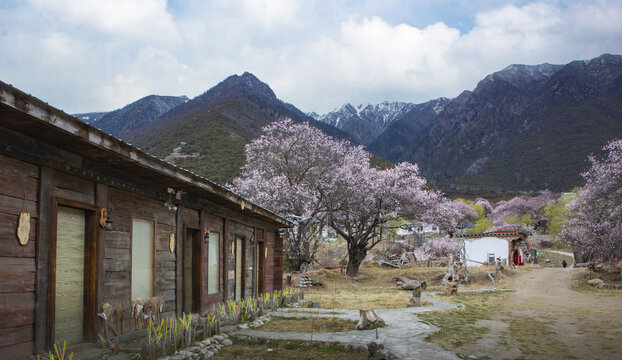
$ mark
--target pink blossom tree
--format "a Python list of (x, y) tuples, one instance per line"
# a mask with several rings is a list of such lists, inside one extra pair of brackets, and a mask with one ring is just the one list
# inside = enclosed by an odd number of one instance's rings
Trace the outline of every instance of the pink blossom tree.
[(348, 243), (347, 275), (356, 276), (360, 265), (368, 251), (380, 241), (379, 228), (394, 215), (405, 215), (410, 218), (422, 217), (426, 212), (438, 205), (439, 193), (424, 190), (425, 180), (419, 176), (417, 165), (402, 163), (391, 169), (379, 170), (370, 166), (370, 155), (360, 146), (351, 146), (348, 142), (335, 140), (307, 124), (298, 124), (286, 120), (267, 125), (262, 136), (246, 147), (246, 162), (239, 177), (233, 183), (234, 190), (260, 204), (293, 220), (297, 226), (289, 230), (286, 255), (295, 269), (300, 263), (313, 261), (320, 240), (319, 231), (326, 222)]
[(426, 215), (424, 220), (429, 223), (437, 226), (441, 229), (445, 231), (452, 237), (458, 225), (468, 221), (474, 221), (478, 219), (478, 215), (475, 209), (461, 201), (452, 200), (450, 201), (445, 201), (438, 206), (431, 209)]
[(346, 273), (350, 276), (357, 276), (360, 266), (368, 251), (380, 242), (382, 237), (377, 230), (392, 217), (399, 215), (412, 219), (420, 219), (439, 205), (440, 194), (423, 188), (427, 182), (419, 175), (418, 166), (407, 163), (401, 163), (392, 169), (380, 170), (370, 167), (368, 155), (362, 162), (359, 157), (356, 162), (347, 162), (347, 166), (343, 166), (336, 177), (329, 198), (331, 211), (328, 217), (329, 225), (348, 242), (348, 262)]
[(591, 164), (590, 169), (582, 175), (586, 181), (585, 185), (579, 192), (578, 196), (567, 205), (568, 217), (558, 237), (571, 242), (577, 255), (590, 260), (613, 261), (622, 259), (622, 140), (613, 140), (602, 149), (608, 153), (603, 159), (599, 159), (594, 156), (588, 157)]
[(233, 181), (233, 190), (255, 202), (293, 221), (296, 226), (287, 230), (286, 255), (294, 270), (298, 270), (303, 262), (312, 263), (321, 240), (321, 235), (328, 209), (325, 197), (332, 185), (335, 174), (339, 173), (341, 168), (366, 159), (365, 153), (361, 147), (352, 147), (345, 141), (338, 141), (328, 137), (319, 130), (304, 123), (295, 123), (288, 119), (272, 123), (263, 128), (263, 135), (246, 146), (246, 164), (242, 167), (240, 176)]
[(446, 236), (439, 239), (435, 239), (430, 241), (415, 249), (414, 252), (415, 258), (419, 261), (424, 261), (429, 259), (438, 258), (443, 258), (449, 256), (451, 253), (456, 259), (460, 254), (460, 243), (455, 239)]
[(534, 226), (542, 222), (547, 218), (544, 210), (545, 206), (556, 201), (557, 197), (549, 191), (543, 191), (535, 196), (530, 196), (524, 195), (515, 197), (507, 201), (500, 201), (495, 204), (491, 215), (493, 226), (489, 231), (510, 230), (524, 232), (530, 234), (534, 234)]

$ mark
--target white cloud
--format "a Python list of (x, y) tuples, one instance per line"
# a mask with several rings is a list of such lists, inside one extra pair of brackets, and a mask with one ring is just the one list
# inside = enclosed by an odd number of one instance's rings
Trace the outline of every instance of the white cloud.
[[(588, 59), (604, 53), (622, 53), (622, 4), (618, 1), (541, 1), (519, 6), (479, 0), (460, 7), (459, 12), (475, 9), (464, 20), (474, 25), (461, 31), (454, 27), (462, 13), (454, 12), (452, 1), (440, 1), (444, 9), (435, 11), (429, 4), (419, 9), (417, 3), (397, 0), (386, 6), (371, 2), (362, 3), (273, 0), (193, 0), (170, 2), (163, 0), (31, 0), (10, 9), (0, 8), (0, 78), (68, 111), (110, 110), (152, 93), (195, 96), (232, 74), (250, 71), (269, 84), (279, 97), (307, 111), (325, 112), (346, 102), (359, 103), (398, 100), (421, 102), (440, 96), (456, 96), (463, 90), (472, 88), (486, 75), (513, 63), (564, 63), (577, 59)], [(435, 13), (449, 16), (423, 19), (423, 14)], [(418, 26), (407, 21), (416, 18)]]
[(166, 0), (30, 0), (35, 9), (49, 17), (56, 17), (70, 24), (78, 24), (88, 28), (92, 28), (97, 31), (108, 33), (119, 36), (127, 36), (152, 41), (174, 41), (178, 36), (176, 26), (166, 8)]

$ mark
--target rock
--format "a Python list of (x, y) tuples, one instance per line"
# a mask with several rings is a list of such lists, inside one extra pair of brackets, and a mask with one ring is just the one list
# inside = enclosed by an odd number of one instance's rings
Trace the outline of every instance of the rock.
[(208, 351), (205, 352), (204, 355), (205, 358), (209, 358), (214, 356), (214, 353), (208, 350)]
[(256, 320), (252, 322), (247, 326), (249, 326), (253, 328), (256, 328), (264, 325), (263, 321), (262, 321), (258, 319), (259, 320)]
[(593, 279), (589, 280), (586, 282), (590, 285), (594, 286), (598, 286), (600, 284), (604, 283), (603, 279), (595, 278)]
[(622, 284), (613, 284), (613, 288), (618, 289), (622, 289)]
[(223, 345), (225, 346), (229, 346), (233, 344), (233, 343), (230, 339), (226, 339), (223, 341)]
[(238, 327), (240, 329), (248, 329), (249, 325), (248, 327), (248, 324), (244, 323), (245, 324), (239, 324)]
[(609, 284), (603, 282), (598, 284), (597, 283), (596, 288), (601, 289), (608, 289), (610, 287)]
[(199, 353), (201, 350), (202, 349), (198, 346), (192, 346), (194, 347), (190, 347), (186, 349), (186, 351), (194, 353)]
[(477, 360), (478, 358), (478, 357), (474, 355), (471, 355), (467, 358), (470, 359)]
[(229, 339), (229, 336), (225, 333), (221, 334), (221, 336), (225, 339)]
[(220, 344), (225, 339), (224, 336), (220, 335), (216, 335), (211, 338), (219, 342)]
[(176, 354), (174, 355), (169, 357), (170, 360), (185, 360), (185, 356), (180, 354)]
[(200, 342), (203, 346), (207, 346), (211, 345), (211, 339), (208, 338), (208, 339), (203, 340)]

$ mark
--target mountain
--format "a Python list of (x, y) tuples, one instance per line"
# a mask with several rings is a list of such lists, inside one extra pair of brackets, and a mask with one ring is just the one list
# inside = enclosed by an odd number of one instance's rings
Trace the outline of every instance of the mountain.
[(260, 135), (262, 127), (278, 119), (289, 118), (297, 122), (307, 122), (328, 134), (340, 138), (351, 138), (348, 134), (327, 124), (317, 121), (290, 104), (284, 102), (277, 97), (269, 86), (250, 73), (246, 72), (244, 74), (231, 76), (199, 96), (176, 107), (163, 114), (156, 120), (136, 129), (125, 135), (124, 139), (165, 160), (221, 183), (231, 182), (244, 162), (244, 146)]
[(411, 138), (417, 134), (421, 133), (433, 123), (444, 108), (451, 100), (447, 98), (440, 98), (420, 104), (413, 105), (408, 112), (402, 114), (389, 124), (384, 131), (375, 138), (367, 147), (370, 152), (376, 154), (383, 154), (382, 156), (386, 158), (398, 159), (398, 161), (405, 161), (402, 154), (412, 152), (410, 146)]
[(369, 144), (397, 119), (403, 116), (414, 108), (415, 104), (403, 102), (390, 102), (386, 101), (379, 104), (373, 105), (369, 104), (365, 106), (361, 105), (355, 107), (348, 103), (344, 105), (340, 108), (323, 115), (319, 115), (315, 113), (308, 114), (317, 120), (340, 129), (348, 133), (358, 142), (365, 145)]
[(91, 112), (89, 113), (81, 113), (73, 114), (74, 117), (76, 117), (86, 123), (91, 123), (96, 121), (100, 119), (108, 113), (109, 112)]
[(622, 137), (622, 57), (606, 54), (590, 60), (574, 61), (565, 65), (542, 64), (533, 66), (513, 65), (485, 77), (473, 91), (465, 91), (447, 104), (434, 120), (425, 125), (409, 127), (402, 121), (396, 121), (368, 148), (377, 155), (384, 156), (393, 161), (409, 161), (418, 163), (424, 176), (437, 186), (450, 193), (471, 194), (497, 194), (507, 191), (522, 191), (546, 189), (557, 191), (567, 191), (582, 184), (581, 174), (588, 166), (587, 155), (598, 152), (609, 139)]
[(119, 138), (123, 138), (128, 134), (151, 123), (168, 111), (182, 104), (189, 99), (185, 96), (167, 96), (149, 95), (134, 102), (120, 109), (109, 112), (90, 123), (101, 130)]

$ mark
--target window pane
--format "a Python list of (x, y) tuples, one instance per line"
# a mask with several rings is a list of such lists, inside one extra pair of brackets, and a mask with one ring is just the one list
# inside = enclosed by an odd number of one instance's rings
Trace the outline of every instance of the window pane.
[(132, 271), (131, 294), (132, 299), (140, 298), (146, 301), (152, 297), (153, 269), (153, 245), (154, 223), (146, 220), (134, 219), (132, 231)]
[(208, 262), (208, 293), (211, 294), (219, 293), (219, 234), (212, 232), (209, 236), (209, 247), (208, 251), (209, 255)]

